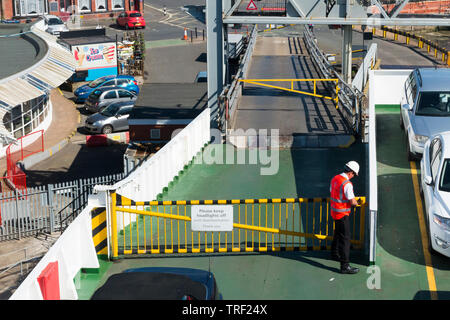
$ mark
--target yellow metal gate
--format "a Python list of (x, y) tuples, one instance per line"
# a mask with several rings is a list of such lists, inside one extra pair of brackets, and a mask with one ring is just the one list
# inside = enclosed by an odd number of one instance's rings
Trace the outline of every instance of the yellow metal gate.
[[(339, 101), (338, 93), (339, 94), (340, 87), (338, 86), (339, 80), (334, 78), (332, 79), (239, 79), (240, 82), (245, 83), (276, 89), (284, 91), (292, 92), (310, 96), (324, 99), (331, 100), (335, 103), (336, 109), (338, 109)], [(318, 93), (318, 83), (324, 83), (331, 82), (335, 84), (335, 89), (334, 96), (329, 96)], [(294, 83), (297, 82), (313, 82), (313, 92), (310, 92), (294, 89)], [(280, 83), (289, 83), (291, 87), (285, 87), (274, 85), (269, 83)]]
[[(135, 202), (116, 193), (111, 194), (111, 246), (113, 258), (123, 255), (138, 254), (206, 253), (219, 252), (238, 252), (294, 250), (314, 250), (330, 248), (334, 227), (334, 223), (329, 213), (330, 200), (325, 198), (250, 199), (236, 200), (203, 200)], [(191, 231), (191, 209), (192, 205), (233, 205), (233, 230), (229, 232), (203, 232)], [(352, 209), (350, 217), (352, 234), (351, 241), (354, 248), (362, 248), (364, 241), (366, 197), (356, 197), (362, 202), (359, 206)]]

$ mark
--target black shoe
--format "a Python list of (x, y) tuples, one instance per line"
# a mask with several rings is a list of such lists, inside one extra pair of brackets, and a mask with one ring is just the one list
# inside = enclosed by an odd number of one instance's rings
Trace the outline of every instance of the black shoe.
[(359, 272), (359, 268), (353, 267), (349, 266), (351, 265), (347, 265), (345, 266), (341, 266), (340, 272), (343, 274), (355, 274)]
[(335, 253), (331, 253), (331, 259), (336, 261), (340, 261), (340, 257), (339, 255)]

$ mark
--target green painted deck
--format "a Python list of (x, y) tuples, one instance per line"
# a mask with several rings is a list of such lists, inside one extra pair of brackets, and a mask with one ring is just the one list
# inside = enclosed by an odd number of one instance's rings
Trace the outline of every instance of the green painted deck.
[[(379, 204), (377, 238), (377, 265), (380, 269), (381, 288), (372, 290), (367, 287), (369, 265), (362, 251), (351, 251), (351, 263), (361, 269), (357, 275), (343, 275), (338, 272), (339, 263), (329, 259), (329, 251), (305, 251), (262, 253), (236, 253), (201, 255), (174, 255), (126, 258), (114, 262), (102, 261), (100, 273), (79, 273), (76, 280), (79, 290), (80, 299), (88, 299), (96, 289), (104, 283), (109, 276), (129, 268), (156, 266), (198, 268), (213, 271), (223, 299), (276, 299), (430, 299), (410, 169), (406, 156), (405, 139), (399, 127), (399, 106), (377, 108), (377, 147)], [(328, 197), (330, 178), (341, 170), (342, 164), (349, 160), (357, 160), (365, 169), (365, 145), (355, 144), (346, 149), (319, 149), (281, 150), (278, 174), (271, 176), (260, 176), (258, 165), (191, 165), (163, 195), (163, 200), (313, 197)], [(440, 298), (449, 298), (450, 276), (448, 260), (443, 257), (433, 257), (433, 266)], [(354, 179), (355, 194), (361, 196), (366, 194), (366, 174)]]

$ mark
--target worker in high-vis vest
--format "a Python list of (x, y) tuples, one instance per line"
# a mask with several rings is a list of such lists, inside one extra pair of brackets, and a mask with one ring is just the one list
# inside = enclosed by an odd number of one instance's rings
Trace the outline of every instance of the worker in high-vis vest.
[(359, 164), (355, 161), (349, 161), (344, 168), (344, 172), (334, 177), (331, 181), (330, 190), (331, 194), (330, 205), (330, 209), (331, 215), (335, 222), (335, 227), (331, 250), (331, 258), (340, 262), (340, 272), (344, 274), (356, 274), (360, 269), (349, 266), (350, 242), (350, 219), (349, 217), (352, 207), (358, 205), (353, 192), (353, 186), (350, 180), (359, 173)]

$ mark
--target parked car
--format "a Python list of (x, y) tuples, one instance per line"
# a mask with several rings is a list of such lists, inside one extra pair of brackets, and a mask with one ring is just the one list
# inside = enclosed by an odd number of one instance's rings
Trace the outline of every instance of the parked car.
[(103, 109), (99, 112), (92, 115), (87, 118), (85, 122), (85, 128), (91, 133), (99, 133), (108, 134), (117, 131), (123, 131), (129, 129), (128, 121), (128, 117), (134, 105), (134, 102), (119, 102), (113, 103)]
[(108, 76), (104, 76), (92, 81), (89, 83), (81, 86), (74, 91), (75, 98), (77, 103), (83, 103), (87, 98), (92, 91), (97, 88), (109, 86), (114, 86), (121, 87), (134, 93), (139, 95), (139, 88), (138, 84), (136, 80), (133, 76), (125, 75), (119, 75), (117, 76), (112, 75)]
[(174, 267), (143, 267), (145, 268), (127, 269), (121, 273), (110, 276), (102, 287), (98, 288), (92, 296), (90, 300), (221, 300), (222, 297), (218, 290), (214, 275), (208, 271), (198, 269)]
[(118, 102), (133, 102), (137, 99), (137, 95), (128, 90), (117, 87), (103, 87), (93, 90), (86, 100), (85, 107), (89, 111), (94, 112), (98, 112), (113, 103)]
[(138, 11), (127, 11), (123, 12), (118, 16), (116, 20), (116, 24), (121, 27), (124, 27), (125, 29), (136, 28), (140, 27), (141, 28), (145, 28), (146, 24), (145, 20), (141, 13)]
[(206, 83), (207, 81), (207, 71), (199, 71), (197, 75), (194, 82), (199, 83)]
[(424, 148), (423, 157), (421, 161), (421, 181), (420, 186), (421, 194), (423, 194), (429, 234), (429, 248), (432, 253), (438, 252), (450, 258), (450, 130), (434, 136), (424, 144)]
[(400, 110), (400, 127), (405, 130), (407, 138), (407, 144), (408, 160), (413, 160), (421, 157), (422, 155), (425, 142), (432, 136), (438, 133), (448, 130), (450, 127), (450, 69), (444, 69), (420, 68), (412, 71), (405, 83)]
[(69, 31), (69, 30), (65, 24), (58, 16), (52, 15), (46, 15), (44, 16), (44, 20), (46, 27), (46, 32), (47, 32), (53, 35), (58, 35), (62, 32), (64, 32)]

